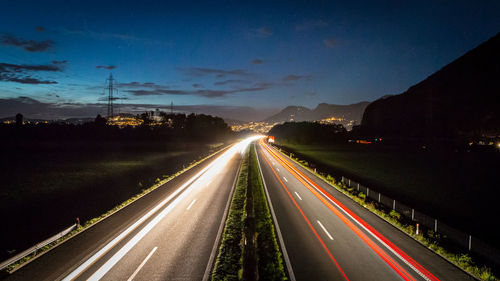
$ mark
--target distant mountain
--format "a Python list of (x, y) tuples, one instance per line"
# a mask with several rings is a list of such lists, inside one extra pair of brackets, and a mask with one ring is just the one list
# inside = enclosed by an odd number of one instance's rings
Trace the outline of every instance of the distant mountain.
[(446, 137), (469, 136), (500, 131), (500, 33), (444, 67), (416, 85), (412, 86), (404, 93), (375, 101), (367, 107), (362, 118), (361, 131), (366, 133), (390, 136), (417, 137)]
[(280, 112), (262, 121), (270, 123), (281, 123), (289, 121), (316, 121), (331, 118), (342, 119), (335, 122), (342, 124), (345, 126), (352, 126), (353, 122), (360, 123), (363, 113), (369, 102), (361, 102), (356, 104), (346, 105), (339, 105), (323, 103), (319, 104), (316, 108), (312, 110), (306, 107), (300, 106), (288, 106)]

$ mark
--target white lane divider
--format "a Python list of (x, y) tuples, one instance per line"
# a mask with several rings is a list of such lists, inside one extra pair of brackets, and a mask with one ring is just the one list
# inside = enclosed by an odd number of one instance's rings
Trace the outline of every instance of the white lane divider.
[(284, 182), (288, 182), (289, 181), (285, 178), (287, 177), (284, 177), (282, 178), (286, 181)]
[(189, 205), (186, 210), (189, 210), (197, 200), (198, 199), (194, 199)]
[(127, 281), (132, 281), (138, 273), (146, 263), (151, 257), (157, 249), (159, 247), (154, 247), (152, 250), (139, 266), (129, 278)]
[(302, 201), (302, 199), (298, 193), (296, 192), (294, 192), (298, 198)]
[(330, 234), (319, 220), (317, 220), (318, 223), (323, 230), (331, 240), (335, 240), (334, 239)]

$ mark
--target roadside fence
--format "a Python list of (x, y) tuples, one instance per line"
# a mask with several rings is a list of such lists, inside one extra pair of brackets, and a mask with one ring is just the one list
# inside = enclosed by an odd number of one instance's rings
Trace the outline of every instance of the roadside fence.
[(403, 203), (360, 184), (359, 183), (345, 177), (342, 177), (342, 182), (347, 186), (365, 194), (367, 198), (379, 203), (384, 206), (397, 212), (406, 218), (440, 235), (457, 246), (474, 254), (500, 267), (500, 252), (495, 248), (473, 236), (450, 226), (447, 224), (435, 218), (425, 214)]
[(41, 242), (36, 244), (28, 249), (20, 253), (15, 256), (8, 259), (0, 263), (0, 270), (2, 270), (12, 264), (18, 261), (31, 254), (35, 253), (40, 249), (46, 246), (63, 237), (75, 229), (79, 226), (79, 221), (77, 218), (77, 223), (67, 228), (53, 236)]

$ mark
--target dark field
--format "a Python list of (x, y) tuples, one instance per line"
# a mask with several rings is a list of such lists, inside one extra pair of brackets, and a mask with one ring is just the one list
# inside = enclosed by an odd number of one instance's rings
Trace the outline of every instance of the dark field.
[(159, 180), (180, 170), (214, 150), (214, 146), (204, 145), (185, 145), (154, 142), (117, 143), (104, 143), (48, 143), (2, 144), (0, 164), (0, 212), (3, 225), (0, 243), (0, 260), (4, 260), (11, 253), (19, 252), (75, 223), (75, 218), (79, 217), (82, 224), (89, 219), (99, 216), (125, 200), (147, 188)]
[(346, 144), (329, 146), (284, 144), (283, 148), (296, 154), (300, 158), (317, 164), (321, 171), (326, 171), (335, 176), (345, 176), (395, 199), (477, 237), (500, 249), (500, 243), (497, 232), (492, 231), (498, 216), (496, 212), (500, 193), (498, 183), (500, 179), (498, 168), (500, 157), (500, 151), (494, 149), (468, 152), (440, 151), (410, 149), (401, 147), (378, 145), (366, 145)]

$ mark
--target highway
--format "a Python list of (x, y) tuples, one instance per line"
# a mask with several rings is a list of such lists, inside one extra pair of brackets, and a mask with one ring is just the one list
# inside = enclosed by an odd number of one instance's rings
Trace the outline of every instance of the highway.
[(207, 160), (92, 227), (50, 251), (8, 276), (6, 280), (207, 280), (215, 257), (217, 245), (223, 225), (223, 221), (241, 162), (243, 149), (247, 146), (250, 140), (245, 140)]
[(467, 274), (420, 244), (377, 216), (362, 207), (313, 174), (292, 161), (274, 148), (260, 141), (257, 147), (258, 157), (264, 181), (287, 254), (289, 268), (296, 280), (447, 280), (475, 280)]

